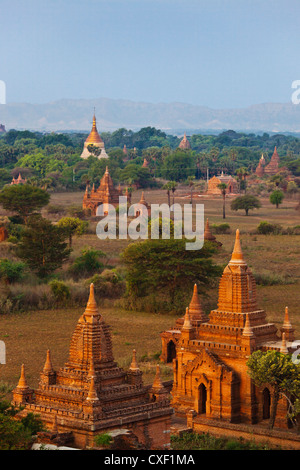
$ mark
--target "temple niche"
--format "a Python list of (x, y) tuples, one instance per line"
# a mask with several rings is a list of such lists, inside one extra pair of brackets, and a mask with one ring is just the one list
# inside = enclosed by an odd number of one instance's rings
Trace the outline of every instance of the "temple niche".
[(156, 375), (152, 386), (143, 384), (142, 373), (139, 368), (134, 350), (131, 364), (128, 371), (123, 370), (114, 360), (110, 330), (99, 311), (95, 300), (93, 283), (91, 284), (89, 298), (85, 311), (80, 317), (71, 339), (68, 359), (65, 365), (57, 371), (53, 367), (50, 351), (47, 351), (45, 364), (41, 373), (38, 389), (32, 390), (27, 383), (24, 364), (21, 369), (21, 376), (17, 386), (13, 391), (13, 404), (24, 408), (17, 416), (22, 417), (32, 412), (39, 415), (48, 431), (41, 434), (44, 439), (54, 438), (58, 441), (66, 440), (69, 444), (82, 449), (93, 447), (95, 436), (102, 433), (122, 428), (126, 428), (135, 435), (141, 445), (145, 448), (166, 449), (170, 444), (170, 422), (173, 411), (169, 404), (169, 390), (160, 379), (160, 367), (157, 366)]
[[(162, 347), (161, 361), (173, 363), (174, 376), (171, 403), (177, 415), (188, 416), (188, 426), (197, 431), (197, 426), (203, 430), (207, 425), (207, 431), (214, 420), (232, 423), (244, 423), (255, 424), (263, 421), (270, 416), (270, 406), (271, 388), (267, 385), (262, 389), (256, 387), (247, 372), (247, 361), (252, 352), (259, 350), (273, 350), (285, 353), (291, 353), (296, 349), (294, 331), (286, 308), (284, 320), (280, 333), (273, 323), (268, 322), (265, 311), (259, 308), (257, 304), (255, 279), (245, 260), (242, 252), (239, 231), (237, 230), (234, 248), (231, 259), (224, 271), (219, 284), (218, 307), (207, 316), (204, 312), (195, 284), (192, 300), (183, 317), (177, 320), (174, 327), (161, 333)], [(289, 426), (287, 415), (287, 401), (283, 398), (279, 401), (275, 426), (285, 428)]]
[[(86, 159), (90, 156), (92, 155), (97, 156), (98, 159), (107, 158), (109, 157), (106, 153), (104, 143), (98, 132), (96, 124), (96, 118), (94, 113), (93, 120), (92, 129), (84, 144), (84, 147), (81, 156), (81, 158)], [(89, 146), (92, 146), (96, 148), (96, 152), (95, 155), (89, 150)]]

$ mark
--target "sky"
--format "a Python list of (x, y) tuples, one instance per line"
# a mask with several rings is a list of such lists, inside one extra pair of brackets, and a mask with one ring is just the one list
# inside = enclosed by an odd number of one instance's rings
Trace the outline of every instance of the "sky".
[(45, 103), (63, 99), (84, 99), (107, 98), (158, 103), (180, 102), (206, 106), (217, 109), (244, 107), (267, 102), (291, 102), (292, 82), (300, 79), (300, 25), (300, 0), (25, 0), (0, 0), (0, 79), (6, 83), (6, 103)]

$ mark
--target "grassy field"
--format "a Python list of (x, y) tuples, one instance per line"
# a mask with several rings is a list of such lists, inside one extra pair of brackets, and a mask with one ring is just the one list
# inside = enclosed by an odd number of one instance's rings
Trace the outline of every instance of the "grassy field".
[[(285, 200), (280, 208), (276, 209), (267, 199), (263, 199), (261, 209), (251, 212), (247, 218), (243, 212), (231, 212), (230, 207), (230, 197), (226, 204), (226, 222), (230, 225), (231, 233), (224, 235), (216, 235), (223, 245), (214, 259), (221, 265), (229, 261), (234, 243), (234, 232), (238, 227), (241, 232), (242, 246), (247, 263), (256, 274), (263, 275), (266, 279), (275, 277), (279, 279), (277, 285), (257, 285), (258, 305), (267, 311), (268, 319), (280, 327), (283, 320), (285, 306), (289, 305), (290, 317), (298, 338), (300, 334), (300, 236), (282, 235), (257, 235), (253, 233), (261, 220), (280, 224), (285, 228), (300, 224), (300, 213), (295, 210), (296, 200)], [(0, 381), (15, 386), (18, 381), (21, 363), (25, 363), (28, 382), (34, 388), (37, 384), (45, 360), (47, 348), (51, 349), (53, 365), (57, 369), (67, 360), (70, 339), (83, 308), (40, 311), (32, 311), (20, 314), (12, 314), (0, 315), (0, 339), (5, 341), (7, 350), (7, 365), (0, 365)], [(170, 315), (148, 314), (141, 312), (129, 312), (104, 303), (98, 307), (111, 328), (115, 360), (123, 367), (129, 366), (132, 354), (132, 349), (136, 349), (141, 368), (144, 372), (146, 382), (152, 382), (161, 347), (159, 333), (174, 324), (176, 318)], [(96, 221), (90, 223), (89, 233), (74, 239), (72, 257), (78, 256), (82, 247), (92, 247), (103, 250), (107, 255), (107, 264), (116, 266), (119, 262), (119, 255), (127, 245), (127, 240), (99, 240), (95, 233)], [(211, 224), (222, 224), (222, 198), (201, 196), (195, 191), (195, 202), (204, 204), (205, 216), (209, 218)], [(67, 208), (74, 205), (81, 206), (83, 193), (51, 194), (51, 204), (58, 204)], [(158, 203), (167, 202), (166, 192), (161, 190), (147, 190), (144, 197), (148, 203)], [(217, 289), (211, 289), (204, 303), (207, 312), (217, 306)], [(175, 202), (189, 204), (188, 188), (178, 188), (175, 194)], [(164, 379), (169, 379), (173, 376), (170, 367), (163, 366), (162, 371)], [(135, 191), (132, 202), (138, 202), (142, 191)], [(5, 256), (5, 244), (1, 245), (0, 256)], [(57, 216), (52, 216), (53, 221), (58, 220)], [(49, 217), (44, 209), (43, 215)]]

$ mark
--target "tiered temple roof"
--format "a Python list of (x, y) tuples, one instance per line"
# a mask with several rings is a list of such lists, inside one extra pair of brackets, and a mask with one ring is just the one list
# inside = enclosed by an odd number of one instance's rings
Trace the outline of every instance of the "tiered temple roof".
[[(56, 420), (56, 426), (60, 432), (72, 432), (77, 447), (84, 448), (94, 444), (94, 436), (102, 432), (120, 427), (131, 427), (144, 445), (152, 446), (154, 442), (159, 446), (166, 444), (169, 438), (164, 432), (168, 429), (172, 409), (169, 407), (168, 392), (162, 383), (160, 387), (154, 382), (155, 390), (143, 385), (142, 374), (137, 364), (135, 352), (131, 366), (127, 373), (114, 361), (110, 331), (98, 309), (94, 293), (94, 287), (91, 283), (88, 302), (85, 310), (79, 319), (71, 340), (68, 360), (63, 367), (55, 371), (48, 351), (39, 386), (34, 392), (29, 387), (26, 381), (24, 367), (22, 366), (21, 377), (17, 386), (13, 392), (14, 403), (24, 406), (21, 416), (31, 412), (38, 413), (47, 427), (52, 430), (54, 416)], [(155, 423), (159, 425), (155, 436)], [(143, 429), (147, 428), (147, 435), (143, 434)]]
[(101, 178), (99, 187), (96, 190), (94, 184), (90, 192), (87, 185), (83, 200), (83, 209), (91, 209), (92, 215), (96, 216), (97, 207), (103, 203), (104, 209), (104, 213), (106, 213), (108, 209), (107, 208), (109, 203), (115, 207), (119, 205), (119, 197), (123, 195), (121, 188), (115, 188), (111, 177), (109, 171), (107, 166), (106, 170), (102, 178)]
[[(259, 350), (274, 350), (279, 352), (290, 353), (296, 349), (294, 333), (286, 308), (281, 334), (277, 330), (275, 324), (268, 322), (265, 311), (259, 308), (257, 303), (255, 279), (243, 256), (239, 231), (237, 229), (235, 244), (231, 258), (222, 275), (219, 285), (218, 307), (210, 312), (209, 317), (201, 313), (196, 323), (193, 319), (193, 310), (191, 304), (184, 316), (176, 321), (175, 327), (162, 333), (162, 351), (161, 360), (169, 362), (173, 358), (174, 376), (172, 395), (172, 404), (179, 415), (193, 409), (196, 416), (201, 415), (213, 419), (219, 418), (234, 422), (241, 421), (255, 423), (261, 419), (262, 396), (248, 377), (247, 361), (252, 352)], [(286, 403), (281, 405), (277, 422), (279, 426), (287, 427)]]

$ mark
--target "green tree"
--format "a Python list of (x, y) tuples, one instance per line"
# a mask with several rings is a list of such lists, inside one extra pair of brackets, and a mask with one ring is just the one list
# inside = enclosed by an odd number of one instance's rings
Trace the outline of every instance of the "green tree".
[(29, 216), (37, 211), (42, 210), (40, 209), (49, 203), (50, 196), (47, 192), (39, 188), (32, 186), (28, 184), (22, 185), (16, 185), (8, 186), (3, 189), (0, 194), (0, 203), (5, 210), (9, 211), (14, 212), (23, 217), (26, 223), (28, 216)]
[(172, 304), (176, 299), (177, 294), (181, 295), (185, 292), (188, 285), (192, 286), (197, 282), (200, 288), (209, 284), (216, 276), (220, 275), (220, 269), (213, 264), (211, 257), (214, 252), (214, 248), (206, 243), (201, 250), (194, 251), (186, 250), (185, 240), (167, 239), (165, 240), (147, 240), (130, 244), (122, 254), (122, 259), (125, 264), (126, 268), (127, 294), (134, 299), (152, 294), (165, 296)]
[(81, 256), (77, 257), (70, 268), (70, 272), (76, 277), (83, 277), (88, 275), (92, 275), (102, 270), (104, 266), (100, 259), (105, 257), (106, 255), (102, 250), (96, 250), (92, 248), (88, 248), (81, 251)]
[(86, 230), (88, 226), (88, 222), (80, 220), (79, 218), (69, 217), (62, 217), (64, 218), (60, 219), (57, 225), (58, 227), (62, 228), (66, 235), (69, 239), (69, 246), (71, 249), (72, 245), (72, 238), (75, 233), (78, 236), (82, 235)]
[(248, 216), (248, 214), (249, 210), (258, 209), (262, 206), (258, 198), (254, 196), (250, 195), (243, 195), (245, 196), (240, 196), (233, 200), (231, 204), (231, 209), (234, 211), (241, 210), (245, 210), (245, 215)]
[(299, 394), (300, 390), (299, 386), (300, 382), (300, 367), (291, 361), (291, 355), (283, 354), (277, 351), (270, 351), (264, 352), (259, 350), (252, 353), (247, 363), (249, 375), (258, 386), (268, 384), (271, 386), (272, 394), (272, 402), (269, 426), (271, 430), (274, 427), (276, 416), (278, 402), (281, 394), (284, 394), (286, 397), (292, 393), (299, 400), (300, 396)]
[(276, 208), (279, 208), (279, 206), (282, 202), (284, 198), (284, 195), (282, 191), (278, 190), (275, 190), (271, 193), (270, 198), (270, 202), (275, 205), (276, 205)]
[(0, 401), (0, 450), (27, 450), (32, 440), (32, 436), (43, 429), (42, 422), (38, 416), (30, 413), (25, 417), (20, 420), (16, 420), (15, 416), (20, 410), (20, 408), (16, 408), (7, 401)]
[(19, 257), (25, 261), (28, 265), (39, 277), (44, 278), (62, 266), (63, 263), (68, 259), (71, 250), (67, 248), (65, 241), (66, 236), (64, 230), (54, 225), (48, 220), (43, 218), (39, 215), (29, 217), (27, 226), (22, 235), (21, 240), (17, 248), (17, 253)]
[(9, 284), (20, 281), (23, 277), (24, 276), (25, 264), (21, 262), (17, 262), (6, 259), (0, 259), (0, 279), (2, 279), (7, 283)]

